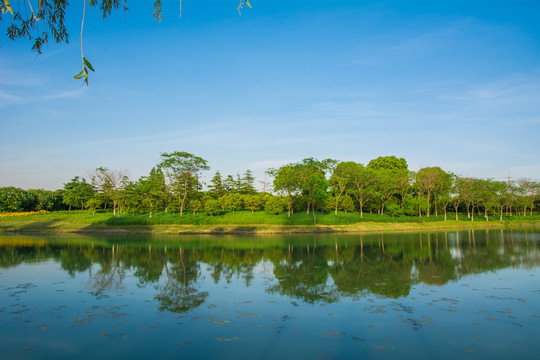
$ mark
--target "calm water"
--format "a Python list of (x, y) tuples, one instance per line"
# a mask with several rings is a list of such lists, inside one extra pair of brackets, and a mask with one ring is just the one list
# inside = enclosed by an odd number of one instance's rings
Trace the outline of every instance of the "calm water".
[(47, 236), (0, 236), (0, 358), (13, 359), (107, 359), (111, 358), (230, 359), (330, 359), (375, 358), (454, 359), (459, 358), (536, 359), (540, 350), (540, 231), (492, 231), (357, 235), (323, 235), (244, 237), (222, 236), (131, 237)]

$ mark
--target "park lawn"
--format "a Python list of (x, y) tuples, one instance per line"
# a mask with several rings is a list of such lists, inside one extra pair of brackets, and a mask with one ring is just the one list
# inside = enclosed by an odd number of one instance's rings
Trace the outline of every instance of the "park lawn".
[(91, 211), (62, 211), (58, 212), (0, 217), (0, 232), (48, 232), (55, 233), (104, 232), (111, 233), (134, 232), (180, 233), (291, 233), (332, 232), (364, 232), (445, 229), (524, 227), (540, 227), (540, 215), (504, 217), (502, 222), (495, 215), (488, 221), (482, 216), (475, 216), (474, 222), (461, 215), (457, 222), (454, 214), (449, 214), (446, 222), (443, 215), (426, 217), (397, 216), (373, 214), (366, 213), (362, 218), (359, 213), (349, 213), (341, 212), (336, 215), (332, 212), (316, 214), (318, 225), (314, 225), (313, 215), (304, 212), (296, 213), (289, 217), (285, 214), (271, 215), (263, 211), (255, 212), (246, 211), (226, 212), (218, 216), (209, 216), (199, 213), (186, 212), (181, 216), (177, 213), (155, 212), (151, 218), (146, 214), (133, 215), (123, 213), (119, 218), (108, 212), (96, 212), (94, 216)]

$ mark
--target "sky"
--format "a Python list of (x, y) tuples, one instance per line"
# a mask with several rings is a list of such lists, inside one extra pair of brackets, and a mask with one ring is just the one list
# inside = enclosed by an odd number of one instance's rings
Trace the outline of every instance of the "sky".
[(66, 14), (70, 44), (48, 44), (40, 56), (30, 51), (31, 43), (25, 40), (10, 41), (4, 34), (11, 18), (3, 14), (0, 27), (0, 186), (57, 190), (75, 176), (87, 177), (97, 166), (127, 171), (132, 181), (148, 174), (164, 152), (185, 151), (206, 159), (211, 169), (203, 174), (208, 182), (217, 170), (226, 175), (252, 170), (258, 180), (264, 180), (266, 170), (309, 157), (366, 163), (380, 156), (404, 157), (412, 171), (432, 165), (460, 175), (502, 180), (509, 177), (540, 180), (540, 1), (450, 1), (250, 0), (252, 7), (237, 11), (238, 0), (183, 0), (181, 19), (179, 1), (163, 0), (163, 21), (154, 25), (152, 1), (129, 1), (127, 13), (118, 10), (104, 21), (97, 8), (87, 9), (84, 25), (84, 54), (95, 68), (86, 87), (72, 77), (81, 70), (81, 40), (82, 1), (73, 1)]

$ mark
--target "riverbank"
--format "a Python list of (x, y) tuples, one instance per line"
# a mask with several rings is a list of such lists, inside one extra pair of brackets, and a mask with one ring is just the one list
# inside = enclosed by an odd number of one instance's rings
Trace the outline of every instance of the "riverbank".
[(379, 222), (369, 221), (345, 225), (294, 225), (272, 224), (204, 224), (200, 225), (186, 224), (141, 224), (117, 225), (102, 223), (90, 223), (70, 221), (59, 218), (19, 219), (12, 217), (0, 220), (0, 232), (9, 233), (34, 233), (53, 234), (58, 233), (85, 234), (128, 234), (132, 233), (157, 234), (161, 233), (170, 234), (281, 234), (308, 233), (358, 233), (381, 232), (421, 231), (436, 230), (455, 230), (499, 228), (540, 228), (540, 220), (532, 218), (526, 219), (479, 221), (450, 220), (422, 222)]

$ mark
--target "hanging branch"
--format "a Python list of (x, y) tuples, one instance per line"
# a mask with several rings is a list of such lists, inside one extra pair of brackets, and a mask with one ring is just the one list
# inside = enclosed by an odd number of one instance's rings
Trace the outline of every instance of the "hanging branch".
[(250, 8), (252, 8), (252, 7), (249, 2), (249, 0), (240, 0), (239, 4), (237, 9), (240, 15), (241, 15), (241, 9), (243, 9), (244, 5), (246, 5)]
[(83, 3), (83, 16), (81, 26), (80, 39), (81, 37), (81, 48), (82, 66), (83, 66), (82, 70), (78, 74), (74, 76), (74, 79), (83, 79), (83, 84), (81, 85), (85, 85), (88, 86), (88, 70), (94, 71), (94, 70), (90, 62), (84, 57), (83, 46), (83, 33), (85, 17), (86, 4), (86, 0), (84, 0)]

